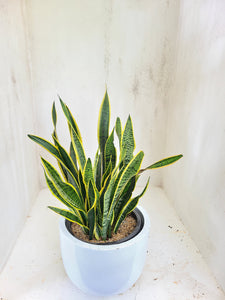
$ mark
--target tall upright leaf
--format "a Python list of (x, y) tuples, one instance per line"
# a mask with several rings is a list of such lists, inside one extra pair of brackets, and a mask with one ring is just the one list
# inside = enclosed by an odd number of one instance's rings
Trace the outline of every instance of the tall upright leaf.
[(54, 100), (52, 107), (52, 120), (54, 127), (55, 129), (56, 127), (57, 119), (57, 115), (55, 106), (55, 102)]
[(81, 170), (83, 170), (86, 163), (86, 158), (85, 153), (84, 151), (82, 142), (79, 137), (75, 130), (71, 127), (70, 129), (72, 141), (73, 146), (75, 151), (79, 166), (80, 166)]
[[(103, 220), (103, 226), (102, 233), (103, 231), (103, 236), (106, 236), (109, 224), (110, 224), (113, 213), (114, 208), (120, 195), (125, 187), (127, 183), (132, 177), (136, 175), (139, 169), (144, 156), (144, 155), (143, 151), (140, 151), (129, 163), (125, 169), (124, 169), (122, 174), (118, 183), (111, 202), (110, 207), (106, 212), (104, 209)], [(110, 201), (110, 197), (109, 196), (108, 198), (103, 200), (107, 202), (103, 204), (107, 207), (108, 205), (108, 201)], [(111, 197), (111, 192), (110, 195)]]
[(125, 128), (122, 135), (121, 152), (121, 160), (124, 160), (124, 165), (126, 166), (133, 157), (133, 153), (135, 148), (135, 143), (133, 129), (132, 121), (130, 115), (129, 116), (126, 123)]
[(77, 160), (74, 148), (72, 142), (70, 142), (70, 156), (77, 170), (78, 170), (77, 161)]
[(140, 194), (134, 198), (128, 201), (121, 210), (119, 215), (116, 220), (116, 223), (114, 228), (114, 232), (117, 233), (118, 230), (120, 225), (122, 222), (130, 212), (134, 210), (134, 209), (138, 203), (139, 199), (144, 195), (145, 191), (146, 191), (149, 184), (149, 178), (145, 187), (141, 193), (142, 194)]
[(93, 171), (92, 166), (91, 160), (89, 157), (88, 160), (86, 162), (83, 173), (85, 174), (83, 174), (84, 176), (84, 181), (86, 185), (88, 184), (90, 180), (93, 181), (94, 181)]
[(82, 142), (82, 139), (79, 128), (74, 118), (66, 104), (64, 103), (60, 97), (59, 98), (61, 105), (63, 111), (66, 117), (69, 124), (74, 130), (78, 136), (81, 142)]
[(102, 169), (101, 174), (104, 174), (105, 170), (105, 158), (104, 160), (105, 154), (105, 145), (108, 138), (109, 133), (110, 113), (110, 105), (108, 95), (106, 90), (104, 98), (102, 102), (99, 114), (98, 125), (98, 139), (99, 147), (101, 155), (101, 167)]
[(133, 176), (127, 183), (117, 202), (114, 209), (115, 218), (116, 220), (121, 210), (126, 204), (130, 199), (134, 190), (136, 183), (137, 179), (135, 178), (138, 176)]
[(77, 181), (78, 179), (78, 172), (71, 158), (68, 154), (66, 150), (62, 147), (58, 140), (54, 137), (53, 137), (55, 144), (59, 152), (64, 163), (68, 169), (69, 169), (76, 179)]
[(101, 157), (99, 153), (99, 148), (96, 153), (94, 164), (93, 174), (94, 174), (95, 183), (98, 190), (99, 192), (101, 189)]
[(122, 128), (121, 121), (119, 117), (117, 117), (116, 122), (116, 123), (115, 127), (117, 135), (119, 140), (119, 145), (121, 149), (122, 137)]
[(106, 142), (105, 147), (105, 168), (106, 170), (108, 166), (111, 161), (112, 167), (112, 169), (114, 169), (116, 162), (116, 149), (114, 145), (114, 128), (111, 133)]

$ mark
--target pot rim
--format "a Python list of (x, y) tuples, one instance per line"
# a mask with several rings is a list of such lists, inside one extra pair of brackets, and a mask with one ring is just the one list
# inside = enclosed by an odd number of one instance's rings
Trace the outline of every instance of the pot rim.
[(150, 224), (150, 220), (148, 215), (146, 211), (141, 206), (137, 206), (137, 207), (140, 211), (142, 214), (144, 220), (142, 229), (133, 237), (125, 241), (124, 241), (117, 243), (108, 243), (100, 244), (90, 243), (80, 240), (70, 233), (66, 226), (65, 218), (61, 217), (59, 223), (60, 233), (66, 236), (71, 242), (79, 247), (86, 248), (94, 250), (98, 250), (105, 251), (121, 248), (129, 246), (136, 243), (147, 235), (148, 235)]
[[(94, 244), (99, 245), (106, 245), (119, 244), (128, 240), (132, 238), (138, 234), (142, 229), (144, 225), (144, 219), (143, 215), (137, 206), (130, 214), (131, 214), (136, 221), (136, 225), (134, 229), (130, 234), (119, 240), (110, 242), (100, 243), (97, 242), (95, 243)], [(71, 221), (67, 220), (65, 220), (65, 223), (68, 231), (74, 236), (70, 227), (70, 226), (72, 223)], [(92, 243), (88, 241), (84, 241), (81, 239), (77, 237), (76, 238), (84, 242), (93, 244)]]

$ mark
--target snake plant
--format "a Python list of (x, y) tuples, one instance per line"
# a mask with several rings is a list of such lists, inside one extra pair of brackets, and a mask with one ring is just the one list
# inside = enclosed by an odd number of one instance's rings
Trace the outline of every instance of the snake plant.
[[(55, 102), (53, 102), (52, 111), (53, 130), (52, 137), (53, 141), (52, 143), (40, 137), (33, 135), (27, 135), (31, 139), (46, 149), (56, 158), (61, 175), (53, 165), (43, 158), (41, 158), (44, 169), (44, 174), (48, 187), (54, 196), (66, 206), (66, 209), (48, 206), (52, 210), (70, 221), (79, 224), (90, 239), (101, 239), (105, 240), (111, 236), (112, 232), (117, 233), (119, 226), (128, 214), (132, 212), (145, 192), (149, 183), (149, 178), (143, 190), (139, 195), (132, 197), (133, 192), (137, 181), (141, 173), (149, 169), (156, 169), (173, 163), (182, 157), (182, 155), (173, 156), (159, 161), (143, 169), (140, 169), (144, 155), (143, 150), (134, 155), (135, 146), (135, 142), (131, 117), (129, 116), (123, 130), (120, 118), (117, 118), (114, 128), (109, 133), (110, 117), (110, 103), (106, 90), (100, 109), (98, 123), (98, 149), (96, 153), (94, 161), (86, 157), (79, 128), (74, 118), (66, 104), (59, 98), (63, 112), (67, 121), (71, 139), (69, 153), (65, 149), (60, 143), (56, 132), (57, 116)], [(115, 131), (118, 138), (120, 151), (118, 155), (114, 144), (114, 139)]]

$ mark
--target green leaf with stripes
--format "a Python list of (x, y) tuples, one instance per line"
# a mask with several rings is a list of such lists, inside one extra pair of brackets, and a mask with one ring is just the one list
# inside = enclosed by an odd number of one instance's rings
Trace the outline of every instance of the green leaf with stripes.
[(95, 189), (93, 185), (92, 181), (89, 181), (88, 186), (88, 190), (89, 204), (89, 208), (93, 208), (91, 207), (96, 206), (97, 196), (96, 191), (95, 193)]
[(85, 202), (86, 196), (86, 188), (83, 177), (81, 170), (79, 170), (78, 176), (79, 180), (79, 184), (83, 200), (83, 202)]
[(88, 212), (88, 216), (89, 234), (89, 239), (92, 239), (95, 231), (96, 225), (96, 207), (98, 194), (97, 194), (93, 185), (92, 181), (89, 181), (88, 186), (89, 205), (90, 208)]
[(44, 167), (46, 172), (51, 179), (57, 191), (60, 195), (62, 197), (73, 206), (77, 209), (80, 210), (85, 211), (84, 203), (83, 203), (74, 187), (71, 184), (63, 182), (59, 174), (53, 166), (48, 162), (45, 159), (41, 158)]
[[(105, 210), (103, 216), (103, 227), (102, 231), (104, 237), (107, 232), (108, 226), (111, 221), (114, 208), (118, 200), (118, 199), (126, 185), (129, 180), (138, 173), (141, 163), (143, 159), (144, 155), (143, 151), (140, 151), (129, 163), (125, 169), (124, 169), (116, 188), (113, 198), (111, 202), (110, 207), (111, 208), (107, 209), (107, 215)], [(106, 198), (107, 203), (104, 203), (104, 206), (108, 208), (108, 201), (110, 201), (110, 199)]]
[(93, 181), (94, 181), (93, 171), (92, 166), (91, 160), (89, 157), (88, 160), (86, 162), (83, 173), (84, 177), (84, 181), (86, 185), (87, 185), (90, 180)]
[(93, 172), (94, 174), (95, 184), (99, 192), (101, 189), (101, 158), (99, 154), (97, 153), (99, 152), (98, 150), (95, 157), (94, 168)]
[(102, 233), (101, 233), (103, 240), (106, 240), (107, 236), (109, 222), (108, 217), (109, 209), (112, 198), (114, 187), (116, 180), (116, 173), (111, 179), (109, 182), (108, 186), (104, 194), (103, 201), (103, 205), (102, 212), (103, 210), (102, 223)]
[(71, 212), (67, 210), (55, 207), (49, 206), (47, 207), (56, 213), (62, 216), (66, 219), (72, 222), (74, 222), (81, 226), (82, 227), (87, 227), (83, 225), (78, 217)]
[(106, 142), (105, 147), (105, 158), (104, 156), (105, 162), (105, 169), (107, 169), (110, 162), (111, 162), (112, 166), (112, 169), (114, 169), (116, 164), (116, 149), (114, 145), (114, 128), (111, 133)]
[[(144, 155), (143, 151), (140, 151), (129, 163), (124, 170), (118, 183), (115, 193), (113, 201), (115, 202), (117, 201), (119, 196), (125, 187), (127, 183), (131, 178), (137, 174), (140, 168)], [(111, 203), (113, 209), (114, 207), (115, 203)]]
[(130, 115), (129, 116), (126, 123), (125, 128), (122, 135), (122, 141), (121, 145), (122, 145), (121, 155), (121, 159), (120, 161), (124, 160), (124, 165), (126, 166), (133, 157), (133, 153), (135, 148), (135, 141), (134, 137), (132, 121)]
[(96, 226), (96, 212), (95, 207), (92, 207), (88, 212), (88, 219), (89, 235), (89, 239), (92, 240), (93, 238), (94, 231)]
[(75, 209), (76, 209), (75, 207), (68, 202), (60, 195), (52, 182), (48, 177), (46, 173), (46, 171), (44, 171), (46, 182), (48, 187), (54, 196), (59, 200), (65, 205), (70, 208), (74, 210)]
[(116, 122), (116, 123), (115, 127), (119, 142), (119, 145), (121, 149), (122, 135), (122, 126), (121, 121), (119, 117), (117, 117)]
[(109, 178), (107, 177), (111, 174), (112, 170), (112, 164), (110, 160), (110, 163), (109, 163), (105, 172), (102, 177), (101, 187), (103, 187), (105, 182), (106, 178)]
[(86, 158), (85, 153), (83, 147), (83, 145), (80, 139), (75, 130), (71, 127), (70, 128), (71, 135), (73, 147), (75, 151), (79, 166), (83, 170), (86, 163)]
[(114, 209), (115, 219), (117, 219), (117, 218), (120, 213), (120, 212), (122, 209), (130, 199), (135, 188), (136, 183), (137, 179), (136, 180), (137, 176), (133, 176), (127, 183), (116, 204)]
[(101, 162), (102, 174), (104, 174), (105, 170), (105, 158), (104, 160), (105, 154), (105, 145), (108, 138), (109, 131), (110, 115), (110, 105), (108, 95), (106, 90), (104, 98), (101, 105), (99, 114), (98, 123), (98, 142), (101, 155)]
[(140, 194), (126, 203), (124, 207), (121, 210), (119, 215), (116, 220), (117, 220), (115, 224), (114, 231), (116, 234), (118, 230), (120, 225), (124, 219), (125, 219), (128, 214), (132, 212), (137, 205), (139, 200), (144, 194), (148, 187), (149, 183), (149, 178), (148, 180), (145, 187), (141, 193), (142, 194)]
[(53, 155), (57, 158), (61, 160), (61, 159), (58, 149), (52, 144), (46, 140), (40, 137), (33, 135), (28, 134), (28, 137), (32, 140), (40, 145), (47, 150)]
[(54, 100), (52, 107), (52, 120), (54, 127), (55, 129), (56, 127), (57, 119), (57, 115), (55, 106), (55, 102)]
[(71, 126), (78, 136), (81, 142), (82, 142), (82, 138), (80, 132), (80, 131), (74, 118), (66, 104), (64, 103), (60, 97), (59, 98), (61, 105), (63, 111), (65, 115), (70, 126)]
[(66, 166), (71, 172), (76, 179), (77, 181), (78, 179), (78, 172), (71, 158), (67, 152), (61, 145), (58, 140), (54, 137), (53, 137), (55, 144), (61, 156), (62, 160)]
[(164, 167), (174, 163), (179, 160), (179, 159), (183, 157), (183, 156), (181, 153), (180, 155), (172, 156), (161, 160), (145, 168), (140, 170), (139, 174), (147, 170), (151, 169), (155, 169)]
[(72, 142), (70, 142), (70, 156), (74, 164), (76, 169), (78, 170), (77, 162), (76, 153), (75, 155), (75, 150), (74, 150)]

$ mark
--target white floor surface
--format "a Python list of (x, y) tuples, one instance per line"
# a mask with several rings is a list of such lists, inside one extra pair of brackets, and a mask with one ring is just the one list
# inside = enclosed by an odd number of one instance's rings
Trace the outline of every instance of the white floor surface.
[(0, 300), (78, 300), (101, 299), (114, 300), (189, 300), (193, 299), (214, 300), (225, 300), (225, 296), (215, 280), (185, 228), (169, 203), (163, 191), (159, 188), (150, 187), (139, 203), (148, 211), (151, 222), (151, 232), (149, 242), (149, 248), (145, 268), (140, 278), (130, 290), (120, 295), (109, 297), (94, 297), (84, 294), (75, 287), (66, 276), (60, 255), (58, 228), (58, 216), (46, 208), (48, 204), (58, 206), (58, 202), (47, 189), (41, 191), (22, 231), (11, 255), (3, 271), (0, 275)]

